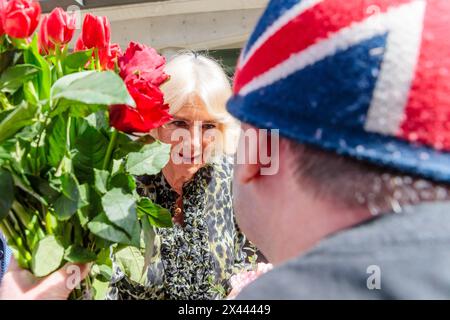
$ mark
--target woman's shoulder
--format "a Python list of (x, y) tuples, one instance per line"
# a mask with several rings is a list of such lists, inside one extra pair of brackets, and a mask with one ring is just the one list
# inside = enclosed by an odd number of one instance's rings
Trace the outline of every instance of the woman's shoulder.
[(231, 178), (233, 174), (234, 161), (234, 157), (227, 155), (226, 156), (222, 156), (213, 160), (211, 164), (214, 169), (214, 171), (218, 173), (222, 178)]

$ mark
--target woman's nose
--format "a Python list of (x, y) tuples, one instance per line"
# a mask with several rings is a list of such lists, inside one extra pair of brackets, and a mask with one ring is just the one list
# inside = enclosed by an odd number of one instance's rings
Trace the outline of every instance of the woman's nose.
[(191, 150), (193, 154), (197, 154), (198, 152), (199, 149), (200, 151), (202, 144), (202, 134), (201, 125), (195, 125), (190, 127), (190, 140)]

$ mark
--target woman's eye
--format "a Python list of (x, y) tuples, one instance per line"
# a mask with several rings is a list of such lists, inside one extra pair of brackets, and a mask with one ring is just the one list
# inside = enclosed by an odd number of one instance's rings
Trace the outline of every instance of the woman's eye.
[(182, 121), (173, 121), (171, 124), (176, 127), (181, 128), (186, 128), (188, 126), (186, 122)]
[(204, 124), (203, 127), (204, 130), (216, 129), (214, 128), (218, 127), (214, 124)]

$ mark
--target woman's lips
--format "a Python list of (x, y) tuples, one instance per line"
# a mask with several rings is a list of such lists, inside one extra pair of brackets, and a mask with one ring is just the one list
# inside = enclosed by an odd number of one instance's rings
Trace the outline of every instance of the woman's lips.
[(182, 158), (184, 164), (185, 163), (195, 163), (193, 162), (197, 161), (201, 162), (202, 158), (202, 155), (201, 154), (191, 157), (186, 157), (180, 154), (179, 156)]

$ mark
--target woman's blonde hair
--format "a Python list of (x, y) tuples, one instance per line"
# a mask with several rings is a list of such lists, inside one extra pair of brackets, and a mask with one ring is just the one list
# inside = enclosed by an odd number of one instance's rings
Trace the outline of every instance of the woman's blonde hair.
[(230, 154), (235, 153), (239, 132), (239, 124), (226, 110), (226, 104), (232, 93), (230, 81), (219, 63), (211, 58), (201, 55), (188, 51), (190, 52), (181, 52), (170, 59), (165, 68), (166, 73), (170, 76), (170, 80), (164, 84), (161, 88), (164, 94), (165, 102), (169, 104), (171, 114), (177, 113), (181, 108), (187, 104), (192, 104), (199, 99), (206, 107), (210, 115), (216, 119), (220, 124), (220, 128), (224, 137), (223, 145), (225, 153)]

